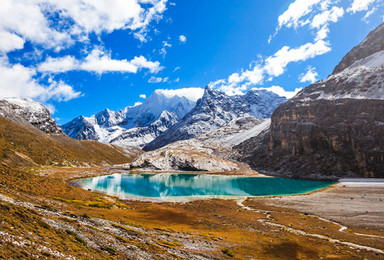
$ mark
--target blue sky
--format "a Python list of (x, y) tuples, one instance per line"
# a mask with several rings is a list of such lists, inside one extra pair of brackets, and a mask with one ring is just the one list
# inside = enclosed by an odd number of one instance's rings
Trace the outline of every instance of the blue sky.
[(317, 80), (326, 78), (345, 54), (362, 40), (370, 31), (383, 22), (384, 13), (383, 0), (271, 0), (267, 1), (245, 0), (240, 1), (228, 0), (101, 0), (97, 1), (83, 0), (2, 0), (0, 4), (0, 97), (18, 96), (31, 98), (47, 105), (61, 124), (79, 115), (89, 116), (106, 108), (117, 110), (144, 100), (156, 89), (174, 89), (211, 86), (231, 94), (240, 94), (251, 88), (268, 88), (283, 95), (291, 96), (298, 90)]

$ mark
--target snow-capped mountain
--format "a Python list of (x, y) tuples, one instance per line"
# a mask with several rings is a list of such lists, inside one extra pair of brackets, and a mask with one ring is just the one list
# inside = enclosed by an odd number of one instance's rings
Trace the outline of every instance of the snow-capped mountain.
[(345, 176), (384, 177), (384, 23), (369, 34), (364, 41), (350, 51), (335, 68), (332, 74), (326, 79), (315, 83), (304, 89), (274, 112), (271, 121), (270, 133), (264, 137), (265, 146), (257, 145), (261, 139), (248, 140), (239, 146), (240, 158), (245, 158), (258, 170), (265, 170), (271, 173), (279, 173), (288, 176), (311, 178)]
[(246, 94), (242, 95), (229, 96), (218, 90), (206, 87), (203, 97), (199, 100), (194, 108), (181, 120), (146, 146), (145, 145), (144, 150), (153, 150), (159, 148), (176, 141), (190, 139), (212, 130), (219, 128), (230, 121), (237, 118), (251, 116), (259, 118), (269, 118), (277, 107), (287, 101), (287, 99), (267, 90), (249, 90)]
[(176, 93), (170, 93), (166, 90), (157, 90), (141, 104), (136, 106), (127, 107), (117, 112), (106, 109), (90, 117), (79, 116), (68, 123), (62, 126), (65, 133), (71, 137), (82, 140), (96, 140), (106, 143), (115, 143), (121, 145), (130, 145), (138, 147), (142, 147), (150, 142), (177, 122), (195, 106), (196, 100)]
[(55, 120), (51, 116), (47, 108), (40, 103), (26, 98), (6, 98), (0, 101), (0, 115), (10, 120), (15, 121), (20, 121), (19, 119), (25, 120), (37, 128), (47, 133), (54, 134), (59, 134), (63, 133), (62, 129), (56, 125)]

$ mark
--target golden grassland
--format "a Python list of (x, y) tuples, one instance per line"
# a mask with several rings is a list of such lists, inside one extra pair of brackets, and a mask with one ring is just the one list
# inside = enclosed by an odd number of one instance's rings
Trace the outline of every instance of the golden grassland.
[(82, 166), (95, 165), (120, 164), (129, 162), (132, 158), (127, 157), (121, 148), (111, 145), (107, 145), (94, 141), (81, 141), (70, 138), (64, 135), (49, 135), (37, 129), (32, 126), (28, 127), (24, 127), (16, 123), (10, 121), (0, 116), (0, 161), (4, 164), (15, 167), (16, 166), (51, 165), (63, 166), (70, 165)]
[[(0, 118), (0, 259), (26, 259), (41, 258), (46, 259), (74, 257), (80, 259), (196, 259), (200, 258), (225, 259), (384, 259), (384, 253), (358, 248), (354, 244), (380, 250), (384, 249), (384, 232), (377, 230), (351, 228), (341, 233), (338, 225), (294, 210), (265, 204), (267, 198), (249, 199), (242, 203), (253, 210), (247, 210), (233, 200), (207, 200), (184, 203), (157, 203), (141, 201), (123, 201), (118, 198), (84, 190), (67, 183), (69, 179), (108, 173), (102, 168), (57, 167), (61, 164), (72, 165), (92, 164), (96, 165), (125, 163), (132, 159), (127, 157), (117, 148), (93, 142), (82, 142), (63, 136), (50, 136), (37, 130), (23, 127)], [(356, 232), (363, 232), (374, 236), (361, 238)], [(319, 236), (306, 236), (313, 233)]]

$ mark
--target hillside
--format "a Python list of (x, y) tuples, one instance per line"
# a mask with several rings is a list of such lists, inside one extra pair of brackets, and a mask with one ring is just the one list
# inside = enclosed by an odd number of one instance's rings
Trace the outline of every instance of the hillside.
[(124, 149), (113, 145), (107, 145), (94, 141), (81, 141), (73, 139), (62, 134), (48, 134), (36, 128), (25, 121), (21, 124), (16, 123), (2, 117), (0, 117), (0, 163), (11, 167), (20, 166), (53, 165), (64, 166), (68, 166), (72, 165), (77, 166), (107, 165), (119, 164), (128, 162), (141, 152), (135, 148)]

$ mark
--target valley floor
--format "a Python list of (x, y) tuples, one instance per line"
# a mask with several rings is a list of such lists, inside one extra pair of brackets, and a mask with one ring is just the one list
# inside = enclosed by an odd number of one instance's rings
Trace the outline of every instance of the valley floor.
[(325, 190), (306, 195), (262, 198), (251, 198), (243, 200), (206, 200), (183, 203), (157, 203), (138, 201), (121, 201), (117, 198), (87, 191), (67, 185), (69, 179), (112, 173), (100, 168), (87, 169), (83, 168), (42, 168), (37, 174), (25, 176), (21, 173), (16, 174), (15, 180), (8, 180), (7, 177), (0, 178), (0, 258), (33, 258), (38, 257), (47, 258), (88, 259), (92, 258), (103, 259), (109, 258), (124, 259), (258, 259), (384, 259), (384, 202), (384, 190), (382, 186), (339, 184)]

